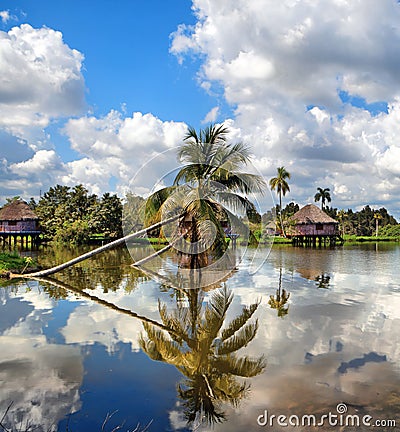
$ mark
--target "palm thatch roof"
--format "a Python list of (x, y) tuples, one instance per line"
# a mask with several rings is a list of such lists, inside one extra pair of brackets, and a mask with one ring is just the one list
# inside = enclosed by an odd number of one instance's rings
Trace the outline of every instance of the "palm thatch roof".
[(39, 219), (33, 210), (31, 210), (29, 206), (25, 201), (21, 200), (16, 200), (3, 206), (0, 210), (0, 221), (10, 221), (33, 220), (37, 220)]
[(297, 225), (306, 224), (338, 224), (338, 222), (334, 219), (329, 216), (319, 208), (312, 204), (308, 204), (302, 208), (291, 217), (291, 221), (294, 221)]

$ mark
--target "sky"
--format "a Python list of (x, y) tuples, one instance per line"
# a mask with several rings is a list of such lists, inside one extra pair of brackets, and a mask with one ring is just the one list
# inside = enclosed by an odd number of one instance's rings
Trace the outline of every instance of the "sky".
[(284, 166), (291, 173), (290, 192), (283, 201), (303, 205), (313, 202), (317, 187), (330, 188), (333, 207), (359, 209), (368, 204), (374, 208), (385, 207), (400, 221), (400, 4), (394, 0), (239, 0), (232, 2), (221, 0), (107, 0), (91, 1), (3, 0), (0, 4), (0, 204), (8, 197), (37, 198), (55, 184), (75, 185), (81, 183), (93, 193), (113, 192), (123, 197), (127, 191), (147, 195), (158, 177), (163, 177), (177, 166), (176, 153), (188, 126), (204, 129), (210, 122), (227, 123), (232, 141), (242, 140), (252, 148), (254, 166), (267, 180), (275, 175), (277, 167)]

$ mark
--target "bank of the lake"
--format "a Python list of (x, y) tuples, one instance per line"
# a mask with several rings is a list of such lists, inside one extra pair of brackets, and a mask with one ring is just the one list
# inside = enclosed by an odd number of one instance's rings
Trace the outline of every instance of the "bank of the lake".
[(9, 273), (20, 273), (32, 271), (37, 269), (36, 262), (29, 257), (22, 257), (15, 251), (12, 252), (0, 252), (0, 278), (6, 278)]

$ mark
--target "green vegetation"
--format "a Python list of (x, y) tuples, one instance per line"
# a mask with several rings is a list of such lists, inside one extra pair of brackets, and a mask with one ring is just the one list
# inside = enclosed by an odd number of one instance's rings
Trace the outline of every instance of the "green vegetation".
[[(325, 207), (324, 211), (330, 216), (339, 221), (341, 234), (345, 236), (348, 235), (360, 237), (369, 237), (376, 236), (376, 232), (378, 227), (378, 236), (382, 236), (387, 237), (396, 236), (395, 232), (399, 232), (399, 228), (389, 228), (399, 226), (395, 218), (389, 214), (385, 208), (381, 208), (377, 210), (371, 209), (369, 205), (366, 205), (362, 210), (355, 212), (350, 209), (346, 210), (339, 210), (335, 208), (331, 208)], [(392, 229), (395, 231), (385, 231)]]
[(396, 242), (400, 241), (400, 236), (387, 236), (381, 235), (375, 236), (365, 236), (349, 235), (345, 235), (344, 238), (346, 242), (351, 243), (375, 242)]
[(318, 187), (317, 190), (319, 191), (315, 194), (314, 199), (315, 202), (321, 201), (321, 209), (324, 210), (325, 206), (325, 202), (331, 202), (330, 188), (322, 188)]
[(121, 201), (117, 196), (106, 193), (99, 199), (95, 194), (89, 194), (87, 189), (80, 185), (72, 187), (57, 185), (51, 188), (44, 195), (37, 204), (32, 199), (30, 204), (36, 212), (39, 217), (44, 237), (50, 240), (55, 240), (59, 242), (81, 244), (87, 243), (92, 236), (98, 235), (111, 238), (117, 238), (122, 236), (122, 205)]
[(11, 271), (17, 273), (23, 273), (27, 268), (33, 264), (32, 258), (28, 257), (22, 257), (16, 252), (9, 252), (11, 253), (4, 252), (0, 252), (0, 277), (5, 275)]
[(285, 196), (287, 192), (290, 192), (290, 188), (288, 184), (287, 180), (291, 178), (291, 174), (286, 170), (284, 166), (277, 168), (277, 177), (271, 178), (269, 183), (271, 190), (276, 190), (279, 197), (279, 206), (280, 226), (285, 238), (286, 236), (284, 229), (282, 209), (282, 196)]

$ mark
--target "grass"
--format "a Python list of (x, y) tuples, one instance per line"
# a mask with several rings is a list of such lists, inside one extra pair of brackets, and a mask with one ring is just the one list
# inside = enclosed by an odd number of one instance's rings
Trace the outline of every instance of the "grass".
[(27, 270), (28, 266), (32, 266), (33, 262), (31, 257), (22, 257), (16, 252), (0, 252), (0, 277), (5, 275), (10, 271), (18, 273), (22, 273)]
[(353, 243), (374, 242), (397, 242), (399, 241), (399, 237), (391, 236), (366, 236), (348, 235), (344, 235), (344, 238), (345, 242), (349, 243)]

